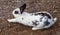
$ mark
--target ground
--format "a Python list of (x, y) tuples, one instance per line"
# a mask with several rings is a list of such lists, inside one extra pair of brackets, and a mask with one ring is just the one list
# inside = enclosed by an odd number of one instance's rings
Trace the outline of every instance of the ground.
[[(60, 35), (60, 0), (0, 0), (0, 35)], [(47, 29), (39, 30), (35, 31), (31, 30), (31, 27), (25, 26), (21, 24), (17, 23), (9, 23), (7, 20), (7, 19), (14, 18), (12, 14), (12, 12), (14, 9), (19, 7), (24, 4), (25, 2), (27, 5), (27, 6), (25, 10), (27, 12), (35, 12), (46, 11), (52, 14), (54, 16), (52, 17), (57, 17), (57, 21), (51, 28)]]

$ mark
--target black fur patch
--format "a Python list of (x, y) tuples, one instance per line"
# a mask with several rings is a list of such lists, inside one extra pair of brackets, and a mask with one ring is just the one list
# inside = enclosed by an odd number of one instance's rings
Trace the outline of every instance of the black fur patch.
[(38, 13), (34, 15), (38, 15), (47, 16), (50, 20), (51, 18), (51, 16), (45, 13)]
[(41, 23), (43, 18), (43, 17), (41, 17), (40, 20)]
[(42, 22), (42, 19), (40, 19), (40, 22)]
[(21, 19), (24, 20), (24, 18)]
[(37, 23), (32, 21), (33, 25), (37, 25)]
[(44, 22), (45, 25), (43, 26), (48, 26), (50, 23), (48, 21), (48, 20)]
[(34, 21), (36, 22), (32, 21), (33, 25), (38, 25), (37, 22), (39, 21)]

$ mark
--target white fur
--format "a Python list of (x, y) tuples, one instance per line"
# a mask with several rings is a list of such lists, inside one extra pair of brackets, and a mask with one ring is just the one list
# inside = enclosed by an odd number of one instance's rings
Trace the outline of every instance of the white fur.
[[(44, 11), (43, 13), (45, 13), (49, 14), (51, 17), (52, 18), (47, 20), (50, 22), (50, 24), (49, 25), (44, 27), (44, 21), (47, 21), (45, 20), (47, 19), (44, 19), (48, 17), (45, 17), (41, 20), (44, 20), (41, 22), (39, 22), (39, 24), (37, 26), (33, 25), (32, 21), (36, 20), (40, 21), (40, 18), (44, 16), (39, 15), (35, 16), (34, 14), (36, 13), (32, 13), (24, 12), (21, 14), (20, 15), (20, 10), (21, 9), (17, 8), (13, 11), (13, 13), (12, 13), (15, 18), (13, 19), (8, 19), (9, 22), (16, 22), (29, 26), (33, 26), (32, 29), (32, 30), (36, 30), (45, 28), (49, 28), (50, 27), (56, 22), (57, 18), (53, 18), (50, 13)], [(19, 14), (15, 14), (14, 12), (16, 11), (19, 11)], [(35, 12), (37, 13), (41, 13), (43, 12)], [(23, 17), (24, 20), (22, 20)], [(32, 14), (33, 14), (33, 15), (32, 16)], [(53, 20), (54, 20), (54, 21), (53, 22)]]

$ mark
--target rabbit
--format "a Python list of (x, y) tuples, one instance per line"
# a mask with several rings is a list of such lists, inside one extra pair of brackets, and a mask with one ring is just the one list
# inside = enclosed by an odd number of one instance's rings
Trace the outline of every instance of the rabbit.
[(7, 19), (8, 22), (17, 22), (27, 26), (31, 26), (32, 28), (32, 30), (37, 30), (47, 28), (51, 27), (57, 20), (56, 16), (54, 19), (51, 14), (45, 11), (43, 11), (32, 13), (24, 12), (25, 8), (26, 8), (26, 4), (24, 4), (18, 8), (14, 9), (12, 13), (15, 18), (11, 19)]

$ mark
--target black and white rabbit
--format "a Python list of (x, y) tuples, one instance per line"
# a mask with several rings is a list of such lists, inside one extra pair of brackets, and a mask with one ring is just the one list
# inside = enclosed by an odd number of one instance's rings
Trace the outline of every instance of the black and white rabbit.
[(18, 8), (15, 9), (15, 11), (14, 9), (12, 13), (15, 18), (11, 19), (8, 19), (8, 22), (17, 22), (23, 24), (27, 26), (32, 26), (32, 30), (36, 30), (40, 29), (49, 28), (50, 27), (56, 22), (57, 18), (53, 18), (51, 14), (47, 12), (43, 11), (45, 12), (40, 11), (42, 12), (38, 12), (32, 13), (24, 12), (25, 7), (26, 9), (26, 4), (24, 4)]

